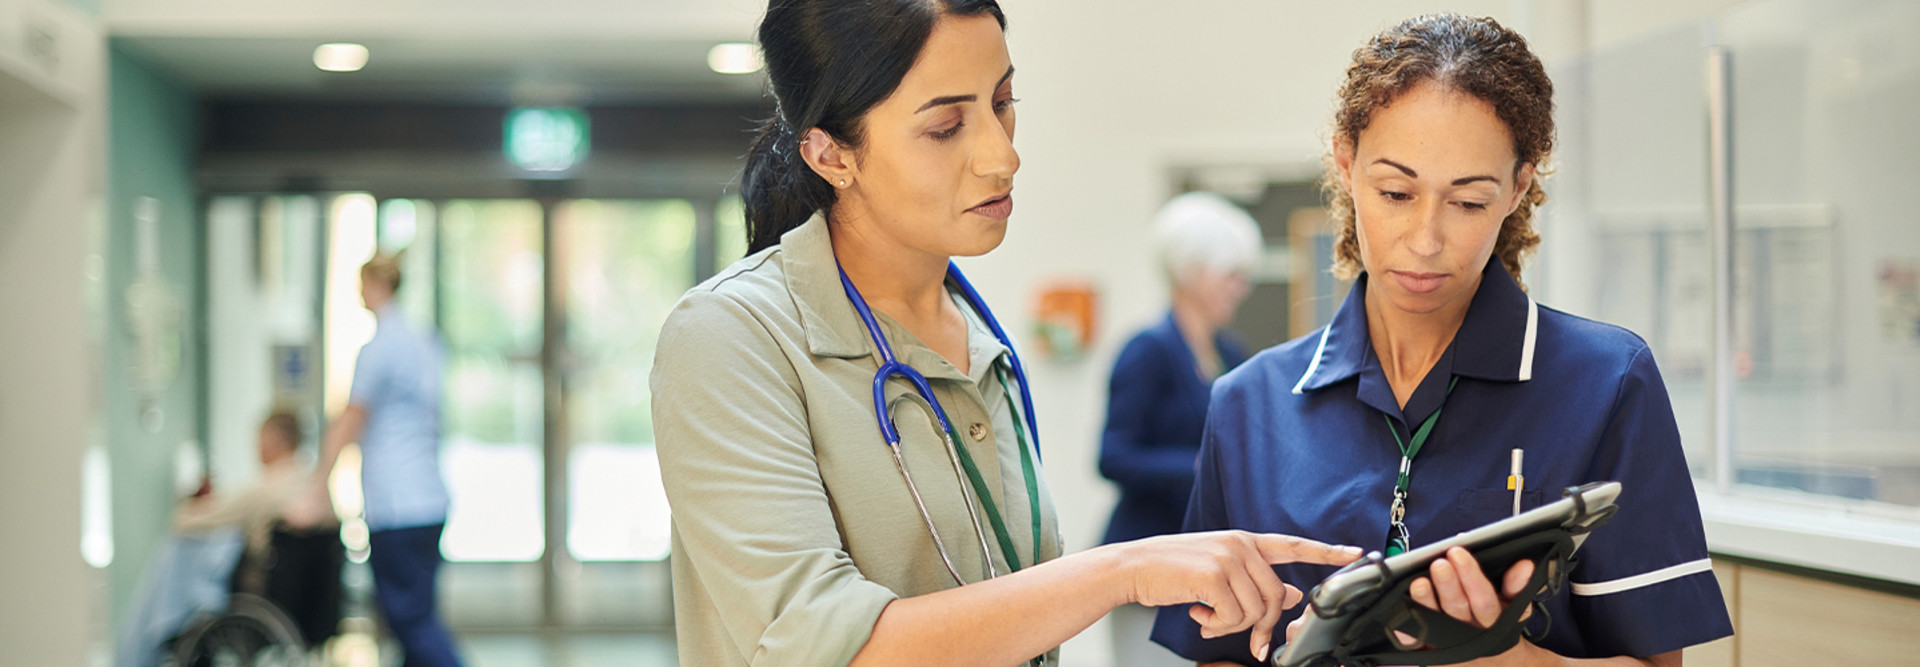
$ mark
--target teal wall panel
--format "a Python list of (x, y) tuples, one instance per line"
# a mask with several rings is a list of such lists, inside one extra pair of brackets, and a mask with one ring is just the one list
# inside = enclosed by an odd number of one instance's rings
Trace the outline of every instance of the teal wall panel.
[[(109, 577), (110, 600), (117, 628), (158, 545), (166, 534), (176, 498), (174, 464), (177, 451), (202, 441), (203, 362), (199, 358), (204, 317), (200, 285), (203, 234), (192, 173), (197, 145), (198, 104), (189, 90), (118, 45), (110, 47), (106, 335), (102, 416), (112, 470), (115, 558)], [(146, 197), (157, 201), (157, 221), (150, 234), (142, 234), (136, 221), (138, 202)], [(142, 291), (161, 296), (141, 298)]]

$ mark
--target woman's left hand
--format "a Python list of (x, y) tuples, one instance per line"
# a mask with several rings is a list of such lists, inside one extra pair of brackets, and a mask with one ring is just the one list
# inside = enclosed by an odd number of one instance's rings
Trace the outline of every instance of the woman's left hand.
[[(1497, 591), (1474, 557), (1463, 548), (1456, 547), (1430, 565), (1429, 576), (1414, 580), (1409, 586), (1409, 596), (1418, 604), (1442, 612), (1455, 619), (1483, 629), (1491, 627), (1511, 600), (1522, 591), (1534, 572), (1533, 561), (1521, 561), (1505, 572), (1501, 589)], [(1462, 664), (1486, 666), (1527, 663), (1527, 655), (1538, 648), (1523, 640), (1512, 649), (1502, 654)], [(1288, 626), (1287, 634), (1289, 642), (1296, 637), (1303, 620), (1297, 619)], [(1414, 638), (1397, 632), (1402, 644), (1412, 643)], [(1531, 614), (1530, 609), (1522, 616), (1523, 620)]]
[(1429, 576), (1414, 580), (1409, 587), (1409, 595), (1416, 602), (1430, 609), (1441, 611), (1455, 619), (1483, 629), (1492, 627), (1511, 600), (1523, 590), (1534, 571), (1534, 563), (1530, 560), (1518, 562), (1505, 573), (1501, 590), (1497, 591), (1474, 557), (1465, 548), (1455, 547), (1448, 551), (1445, 558), (1437, 559), (1430, 565)]
[[(1450, 617), (1483, 629), (1492, 627), (1512, 599), (1523, 591), (1534, 571), (1535, 564), (1528, 559), (1517, 563), (1504, 574), (1502, 587), (1497, 591), (1472, 554), (1463, 548), (1455, 547), (1448, 551), (1445, 558), (1437, 559), (1429, 566), (1429, 576), (1417, 579), (1410, 584), (1409, 595), (1417, 604), (1445, 613)], [(1462, 664), (1483, 666), (1528, 664), (1530, 655), (1538, 649), (1523, 639), (1507, 652)], [(1402, 643), (1412, 642), (1412, 638), (1401, 634)], [(1529, 608), (1520, 619), (1525, 620), (1533, 612)]]

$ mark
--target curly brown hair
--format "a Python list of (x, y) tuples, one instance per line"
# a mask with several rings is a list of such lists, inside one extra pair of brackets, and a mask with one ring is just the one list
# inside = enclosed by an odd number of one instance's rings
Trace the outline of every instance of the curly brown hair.
[(1327, 171), (1322, 183), (1335, 227), (1334, 275), (1351, 280), (1362, 271), (1352, 195), (1337, 176), (1333, 151), (1341, 144), (1351, 148), (1374, 114), (1417, 85), (1430, 82), (1471, 95), (1490, 104), (1513, 138), (1517, 166), (1532, 163), (1537, 173), (1519, 206), (1504, 220), (1493, 252), (1519, 282), (1523, 263), (1541, 241), (1532, 224), (1536, 210), (1548, 199), (1541, 185), (1555, 141), (1552, 82), (1522, 36), (1490, 18), (1475, 18), (1449, 14), (1435, 14), (1412, 18), (1382, 32), (1355, 51), (1339, 93), (1328, 149), (1323, 159)]

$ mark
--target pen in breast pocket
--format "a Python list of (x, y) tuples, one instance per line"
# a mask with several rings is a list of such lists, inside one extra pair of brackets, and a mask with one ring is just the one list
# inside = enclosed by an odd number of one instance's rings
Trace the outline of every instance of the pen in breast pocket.
[(1519, 448), (1512, 449), (1510, 475), (1507, 480), (1507, 487), (1513, 491), (1513, 515), (1521, 513), (1522, 493), (1524, 485), (1524, 478), (1522, 474), (1523, 450)]

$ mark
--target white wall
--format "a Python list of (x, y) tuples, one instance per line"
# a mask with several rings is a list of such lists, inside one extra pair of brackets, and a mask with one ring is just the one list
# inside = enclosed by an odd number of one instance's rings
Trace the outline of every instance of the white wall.
[[(0, 466), (0, 606), (0, 665), (81, 665), (85, 659), (98, 577), (81, 558), (81, 462), (88, 443), (92, 360), (84, 268), (89, 252), (89, 216), (97, 210), (103, 186), (102, 44), (89, 22), (67, 6), (29, 0), (0, 2), (0, 120), (0, 312)], [(37, 58), (13, 38), (29, 26), (57, 36), (53, 61)]]

